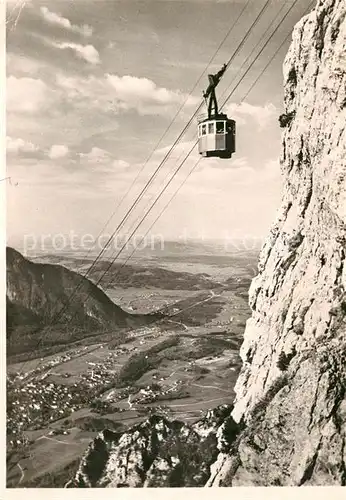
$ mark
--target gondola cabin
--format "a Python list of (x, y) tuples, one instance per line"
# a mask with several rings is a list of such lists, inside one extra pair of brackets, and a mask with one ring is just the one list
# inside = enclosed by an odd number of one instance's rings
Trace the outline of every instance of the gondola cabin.
[(235, 147), (236, 125), (234, 120), (230, 119), (224, 114), (219, 114), (219, 115), (200, 121), (198, 125), (198, 147), (199, 153), (204, 157), (216, 157), (225, 159), (230, 158), (235, 151)]
[(228, 118), (226, 114), (219, 113), (217, 100), (215, 90), (227, 67), (226, 63), (217, 74), (212, 75), (208, 75), (209, 81), (209, 85), (207, 89), (203, 94), (208, 108), (208, 113), (207, 118), (198, 120), (198, 141), (199, 153), (204, 157), (231, 158), (235, 151), (236, 129), (236, 124), (234, 120)]

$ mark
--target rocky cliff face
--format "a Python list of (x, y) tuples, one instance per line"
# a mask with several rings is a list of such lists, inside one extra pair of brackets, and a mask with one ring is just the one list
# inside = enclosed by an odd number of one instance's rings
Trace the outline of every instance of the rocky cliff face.
[(210, 466), (215, 460), (219, 451), (228, 452), (237, 432), (237, 427), (230, 415), (232, 407), (224, 405), (208, 412), (204, 418), (191, 426), (179, 421), (170, 421), (160, 416), (155, 416), (123, 433), (117, 433), (106, 430), (100, 433), (98, 437), (92, 442), (82, 460), (75, 478), (68, 483), (66, 487), (171, 487), (191, 487), (204, 485), (210, 474)]
[(233, 418), (246, 427), (238, 438), (237, 453), (220, 454), (208, 482), (208, 486), (269, 485), (346, 485), (346, 479), (346, 337), (346, 268), (345, 263), (346, 241), (346, 150), (346, 5), (344, 0), (319, 0), (316, 9), (298, 23), (294, 30), (292, 43), (284, 63), (285, 113), (279, 121), (284, 128), (281, 166), (284, 179), (284, 190), (281, 210), (261, 253), (258, 275), (251, 285), (250, 298), (252, 317), (248, 320), (241, 352), (243, 367), (236, 385), (236, 398)]
[[(108, 327), (123, 328), (140, 322), (145, 323), (145, 318), (127, 313), (113, 303), (106, 294), (90, 281), (82, 276), (59, 265), (33, 263), (25, 258), (18, 252), (11, 248), (7, 248), (7, 310), (8, 354), (23, 352), (30, 349), (37, 344), (34, 331), (41, 329), (51, 322), (53, 318), (57, 318), (52, 327), (45, 337), (47, 345), (53, 344), (57, 336), (57, 329), (63, 329), (64, 325), (68, 325), (67, 330), (66, 343), (77, 339), (73, 334), (74, 329), (78, 328), (81, 332), (79, 336), (83, 336), (83, 332), (96, 332), (102, 328)], [(76, 286), (80, 286), (70, 303), (69, 299)], [(70, 304), (58, 318), (57, 314), (66, 304)], [(64, 336), (59, 331), (60, 343)]]

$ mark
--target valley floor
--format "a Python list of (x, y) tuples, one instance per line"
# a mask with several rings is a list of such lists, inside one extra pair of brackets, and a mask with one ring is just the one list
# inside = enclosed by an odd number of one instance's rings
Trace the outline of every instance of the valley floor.
[[(232, 403), (234, 396), (233, 389), (240, 366), (239, 351), (246, 320), (250, 314), (247, 302), (247, 289), (253, 274), (255, 258), (238, 260), (234, 258), (230, 259), (228, 268), (223, 260), (220, 266), (216, 260), (211, 264), (188, 262), (185, 267), (192, 276), (202, 272), (207, 275), (213, 288), (192, 290), (188, 286), (165, 289), (165, 283), (150, 287), (118, 286), (107, 291), (108, 295), (125, 310), (142, 313), (164, 308), (167, 317), (161, 322), (129, 332), (125, 343), (117, 345), (102, 340), (71, 348), (52, 356), (8, 365), (8, 446), (7, 487), (61, 487), (74, 473), (82, 455), (98, 432), (106, 428), (121, 431), (147, 418), (153, 413), (189, 423), (199, 420), (207, 410), (224, 403)], [(184, 263), (167, 261), (159, 265), (178, 273), (184, 273)], [(154, 274), (158, 262), (153, 262), (149, 268)]]

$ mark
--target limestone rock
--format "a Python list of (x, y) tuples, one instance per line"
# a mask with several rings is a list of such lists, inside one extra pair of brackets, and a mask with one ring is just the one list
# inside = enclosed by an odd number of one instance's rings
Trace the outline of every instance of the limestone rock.
[(207, 412), (204, 418), (192, 425), (188, 425), (179, 421), (170, 421), (160, 415), (153, 415), (146, 421), (133, 427), (122, 433), (103, 431), (91, 444), (81, 462), (75, 478), (68, 483), (65, 487), (107, 487), (111, 488), (128, 487), (153, 487), (204, 486), (210, 475), (210, 465), (216, 460), (219, 450), (229, 451), (230, 445), (237, 433), (238, 429), (230, 415), (232, 407), (228, 405), (223, 405)]
[(220, 455), (218, 471), (209, 480), (209, 485), (346, 485), (345, 455), (346, 323), (346, 268), (345, 264), (346, 220), (346, 5), (344, 0), (319, 0), (314, 11), (302, 19), (295, 27), (292, 42), (284, 64), (285, 106), (285, 120), (280, 120), (283, 127), (281, 166), (284, 182), (283, 198), (278, 217), (261, 252), (258, 276), (253, 280), (250, 290), (251, 317), (247, 323), (241, 353), (243, 367), (237, 382), (235, 407), (232, 415), (236, 422), (242, 422), (245, 429), (238, 439), (237, 450), (231, 461)]

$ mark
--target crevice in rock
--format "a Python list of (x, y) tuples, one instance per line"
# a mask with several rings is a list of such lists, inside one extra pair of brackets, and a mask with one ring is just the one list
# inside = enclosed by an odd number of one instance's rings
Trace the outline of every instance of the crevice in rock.
[(286, 373), (279, 376), (272, 384), (268, 389), (260, 400), (252, 407), (251, 412), (251, 421), (262, 419), (267, 408), (277, 393), (285, 386), (289, 383), (289, 379)]
[(331, 27), (331, 41), (334, 45), (340, 33), (340, 27), (343, 21), (345, 16), (341, 16)]
[(319, 451), (321, 444), (321, 440), (320, 440), (316, 450), (308, 465), (307, 466), (301, 479), (299, 482), (298, 486), (300, 486), (310, 480), (313, 474), (315, 467)]
[(301, 214), (302, 218), (304, 218), (307, 210), (310, 204), (312, 198), (313, 192), (313, 183), (312, 178), (311, 176), (310, 181), (308, 191), (305, 197), (303, 208)]

